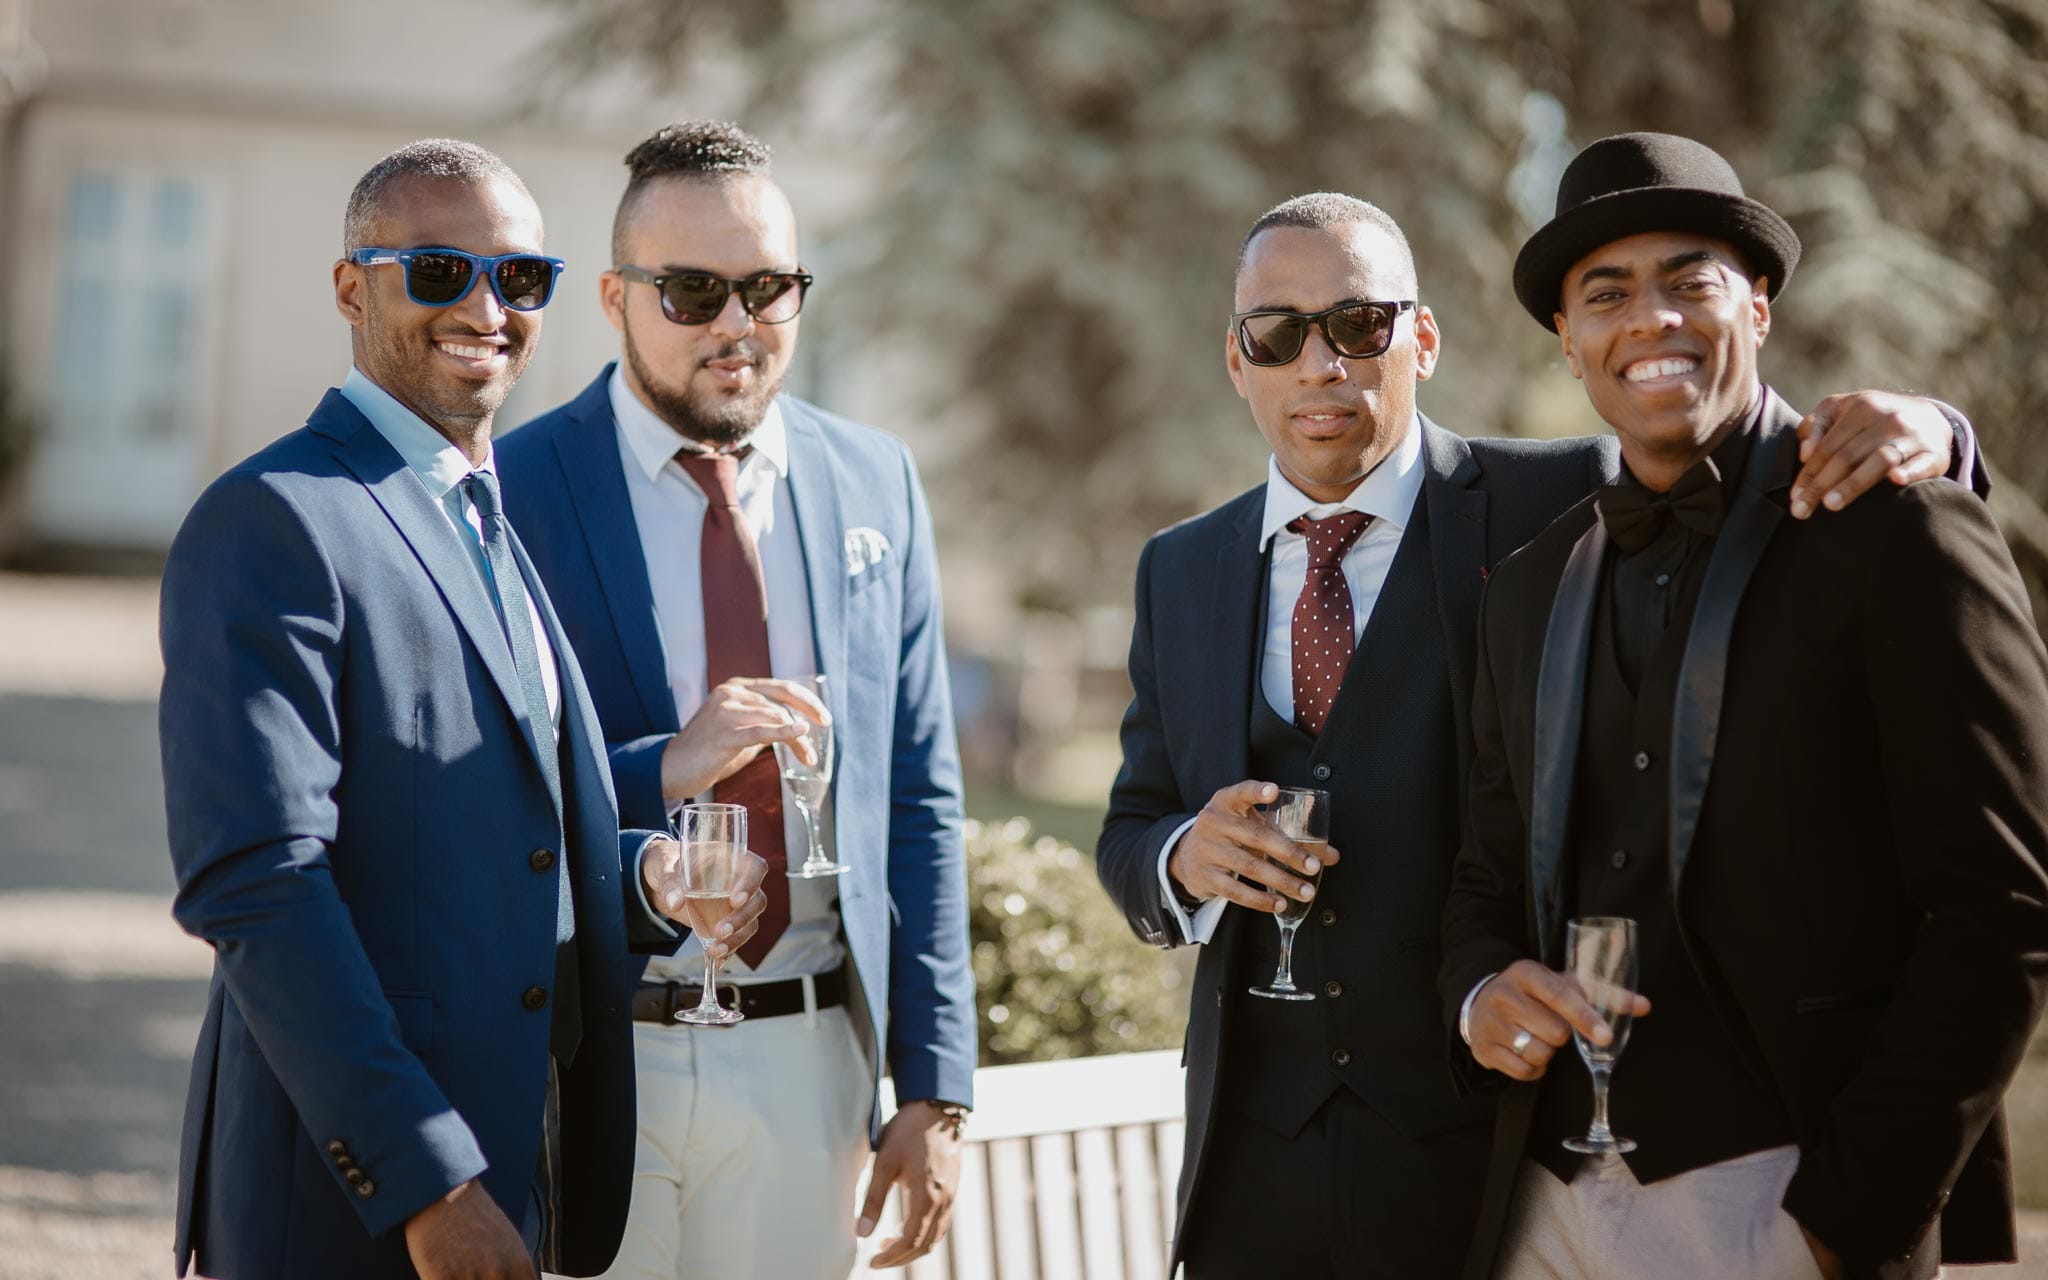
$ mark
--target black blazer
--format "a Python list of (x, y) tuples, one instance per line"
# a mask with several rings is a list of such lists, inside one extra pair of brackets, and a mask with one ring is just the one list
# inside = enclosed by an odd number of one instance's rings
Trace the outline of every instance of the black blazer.
[[(1732, 1025), (1745, 1029), (1792, 1120), (1802, 1157), (1784, 1206), (1860, 1275), (1898, 1277), (1931, 1273), (1933, 1247), (1950, 1263), (2011, 1260), (2015, 1235), (2000, 1103), (2048, 993), (2048, 665), (2017, 570), (1982, 502), (1947, 480), (1876, 490), (1845, 511), (1794, 522), (1783, 508), (1797, 465), (1794, 412), (1771, 394), (1760, 435), (1712, 556), (1688, 640), (1670, 744), (1670, 866), (1686, 948)], [(1589, 632), (1607, 541), (1587, 500), (1498, 569), (1484, 598), (1473, 714), (1476, 749), (1466, 830), (1446, 914), (1441, 999), (1449, 1021), (1477, 980), (1524, 956), (1559, 963), (1563, 936), (1561, 899)], [(1486, 1211), (1468, 1274), (1490, 1271), (1536, 1088), (1518, 1084), (1504, 1100)], [(1457, 1044), (1453, 1056), (1472, 1083), (1501, 1082)]]
[[(1388, 647), (1396, 671), (1355, 659), (1346, 682), (1382, 677), (1441, 682), (1444, 725), (1401, 726), (1353, 718), (1373, 743), (1320, 742), (1316, 778), (1336, 794), (1334, 844), (1345, 851), (1374, 849), (1339, 868), (1348, 878), (1370, 874), (1371, 912), (1342, 922), (1345, 930), (1372, 931), (1374, 983), (1344, 999), (1367, 1001), (1379, 1030), (1354, 1067), (1391, 1122), (1410, 1138), (1487, 1118), (1491, 1102), (1459, 1098), (1444, 1064), (1442, 1032), (1434, 994), (1435, 938), (1453, 857), (1470, 740), (1467, 728), (1478, 598), (1489, 568), (1614, 473), (1619, 457), (1611, 438), (1549, 442), (1468, 440), (1424, 420), (1424, 521), (1412, 522), (1405, 537), (1426, 537), (1436, 604), (1433, 616), (1398, 619), (1382, 598), (1366, 636), (1394, 626), (1410, 642)], [(1162, 897), (1157, 868), (1164, 842), (1218, 790), (1248, 778), (1248, 717), (1256, 696), (1266, 560), (1259, 545), (1264, 486), (1151, 538), (1139, 561), (1130, 672), (1135, 695), (1121, 726), (1123, 757), (1097, 851), (1098, 873), (1140, 937), (1159, 946), (1180, 946), (1181, 938)], [(1187, 1123), (1175, 1255), (1201, 1168), (1228, 1022), (1223, 986), (1245, 927), (1272, 927), (1255, 914), (1232, 906), (1198, 962), (1186, 1045)], [(1398, 751), (1405, 735), (1426, 733), (1455, 741), (1455, 767), (1434, 768), (1420, 792), (1399, 791), (1357, 762), (1367, 746)], [(1303, 1071), (1328, 1069), (1312, 1059)]]

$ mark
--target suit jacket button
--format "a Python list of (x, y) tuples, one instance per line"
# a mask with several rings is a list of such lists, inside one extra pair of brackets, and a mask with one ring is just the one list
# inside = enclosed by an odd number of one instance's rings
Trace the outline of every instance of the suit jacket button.
[(1342, 996), (1343, 988), (1341, 982), (1332, 980), (1326, 983), (1325, 990), (1326, 995), (1333, 998)]
[(332, 1156), (339, 1157), (347, 1155), (347, 1146), (340, 1140), (331, 1140), (326, 1145), (326, 1151)]
[(360, 1168), (350, 1168), (344, 1175), (346, 1181), (355, 1186), (361, 1186), (367, 1182), (367, 1176)]
[(542, 848), (533, 851), (529, 857), (529, 866), (536, 872), (545, 872), (551, 870), (555, 864), (556, 856), (553, 850)]
[(1311, 768), (1311, 776), (1318, 781), (1326, 781), (1332, 776), (1332, 770), (1329, 765), (1319, 763)]
[(1651, 755), (1645, 751), (1640, 751), (1635, 754), (1632, 763), (1636, 771), (1645, 771), (1651, 766)]
[(1333, 1064), (1339, 1067), (1347, 1066), (1351, 1059), (1351, 1055), (1347, 1050), (1339, 1048), (1332, 1052), (1331, 1057)]
[(1335, 924), (1337, 920), (1337, 913), (1332, 909), (1325, 908), (1321, 913), (1319, 918), (1322, 925), (1326, 926), (1330, 926)]
[(360, 1197), (366, 1199), (374, 1195), (376, 1187), (373, 1182), (366, 1180), (354, 1185), (354, 1191)]
[(346, 1155), (339, 1155), (334, 1158), (335, 1165), (342, 1170), (349, 1170), (354, 1169), (356, 1165), (352, 1158)]
[(1627, 851), (1618, 849), (1611, 852), (1610, 861), (1613, 868), (1618, 870), (1626, 868), (1629, 858)]
[(522, 1002), (525, 1008), (532, 1010), (542, 1009), (548, 1002), (548, 992), (543, 987), (535, 986), (527, 988), (522, 997)]

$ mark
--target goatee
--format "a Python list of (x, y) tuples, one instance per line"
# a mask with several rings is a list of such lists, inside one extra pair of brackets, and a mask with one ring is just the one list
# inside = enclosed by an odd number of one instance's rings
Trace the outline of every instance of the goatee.
[[(742, 443), (757, 429), (780, 386), (780, 378), (772, 383), (758, 383), (750, 390), (737, 396), (716, 398), (705, 404), (657, 380), (640, 356), (629, 335), (623, 349), (630, 368), (658, 416), (686, 438), (721, 451)], [(731, 344), (709, 359), (751, 358), (751, 353), (739, 344)], [(761, 365), (754, 364), (757, 376)]]

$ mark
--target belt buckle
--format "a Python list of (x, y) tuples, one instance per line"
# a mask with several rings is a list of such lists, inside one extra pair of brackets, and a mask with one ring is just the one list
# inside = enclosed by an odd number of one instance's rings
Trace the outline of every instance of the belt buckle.
[(716, 994), (736, 1013), (744, 1013), (742, 994), (743, 989), (735, 985), (726, 983), (718, 983), (715, 988)]

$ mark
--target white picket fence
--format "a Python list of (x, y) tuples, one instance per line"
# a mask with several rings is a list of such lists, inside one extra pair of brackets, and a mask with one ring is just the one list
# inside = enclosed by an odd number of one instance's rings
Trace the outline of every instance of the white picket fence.
[[(948, 1240), (908, 1269), (909, 1280), (1165, 1280), (1183, 1141), (1183, 1084), (1178, 1052), (1165, 1051), (980, 1069), (975, 1077), (976, 1108), (967, 1130), (961, 1181)], [(889, 1214), (860, 1252), (861, 1275), (877, 1241), (897, 1235), (894, 1196)], [(894, 1111), (885, 1081), (884, 1114)]]

